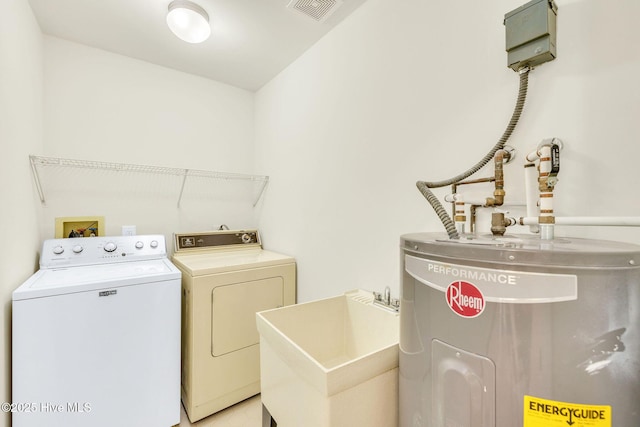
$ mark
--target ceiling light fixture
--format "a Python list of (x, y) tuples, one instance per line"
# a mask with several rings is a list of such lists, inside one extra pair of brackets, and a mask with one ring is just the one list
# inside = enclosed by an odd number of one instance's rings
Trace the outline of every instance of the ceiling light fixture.
[(189, 43), (200, 43), (206, 40), (210, 36), (211, 30), (209, 23), (209, 17), (206, 11), (198, 5), (188, 0), (174, 0), (168, 5), (167, 24), (173, 33), (179, 38)]

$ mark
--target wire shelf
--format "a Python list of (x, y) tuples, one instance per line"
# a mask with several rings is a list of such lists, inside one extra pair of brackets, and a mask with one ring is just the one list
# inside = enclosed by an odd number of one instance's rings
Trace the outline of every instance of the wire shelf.
[(217, 180), (238, 180), (262, 183), (259, 193), (252, 206), (257, 204), (265, 190), (269, 180), (269, 176), (221, 172), (205, 170), (176, 168), (158, 166), (107, 162), (49, 157), (30, 155), (29, 157), (38, 193), (42, 204), (46, 204), (45, 196), (42, 186), (39, 172), (39, 168), (71, 168), (97, 170), (126, 173), (134, 173), (177, 176), (182, 179), (182, 183), (178, 197), (177, 205), (179, 208), (181, 202), (185, 186), (188, 178), (193, 177)]

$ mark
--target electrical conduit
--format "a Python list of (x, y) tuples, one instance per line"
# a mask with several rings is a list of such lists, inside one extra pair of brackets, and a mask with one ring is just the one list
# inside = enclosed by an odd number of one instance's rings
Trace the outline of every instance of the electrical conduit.
[(462, 181), (475, 173), (493, 159), (496, 152), (503, 148), (516, 126), (523, 110), (527, 94), (529, 67), (524, 67), (519, 70), (520, 84), (516, 104), (510, 121), (502, 136), (489, 153), (475, 165), (466, 171), (454, 177), (447, 180), (436, 182), (418, 181), (416, 185), (418, 189), (425, 198), (431, 205), (443, 224), (447, 232), (450, 239), (459, 239), (460, 236), (453, 221), (440, 202), (430, 189), (434, 188), (438, 188), (446, 186)]

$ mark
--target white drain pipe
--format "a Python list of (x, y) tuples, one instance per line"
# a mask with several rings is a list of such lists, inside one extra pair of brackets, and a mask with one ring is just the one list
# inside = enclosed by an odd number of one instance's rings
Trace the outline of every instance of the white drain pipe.
[[(555, 224), (565, 226), (631, 226), (636, 227), (640, 226), (640, 217), (613, 217), (609, 216), (599, 217), (555, 217)], [(535, 225), (539, 224), (538, 217), (529, 217), (520, 217), (517, 221), (518, 224), (523, 225)]]
[[(525, 186), (526, 208), (526, 217), (536, 217), (539, 215), (538, 204), (538, 194), (536, 186), (534, 184), (537, 180), (537, 171), (534, 163), (527, 163), (525, 166)], [(530, 232), (536, 234), (540, 232), (537, 220), (536, 223), (529, 225)]]

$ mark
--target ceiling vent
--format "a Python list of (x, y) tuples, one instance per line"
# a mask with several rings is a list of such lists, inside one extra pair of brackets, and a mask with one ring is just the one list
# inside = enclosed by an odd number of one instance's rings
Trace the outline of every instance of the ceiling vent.
[(328, 18), (333, 13), (343, 4), (343, 0), (291, 0), (287, 6), (290, 9), (299, 12), (313, 19), (318, 22), (322, 22)]

